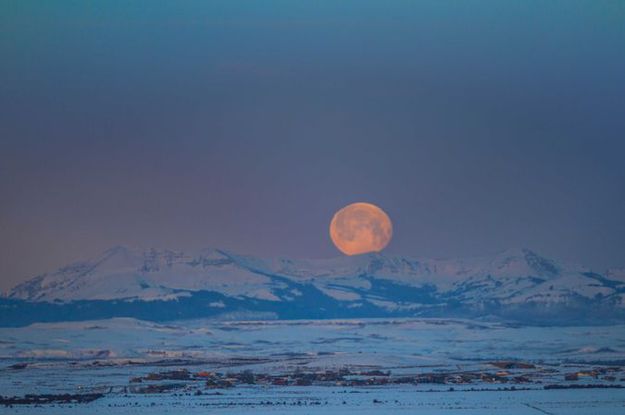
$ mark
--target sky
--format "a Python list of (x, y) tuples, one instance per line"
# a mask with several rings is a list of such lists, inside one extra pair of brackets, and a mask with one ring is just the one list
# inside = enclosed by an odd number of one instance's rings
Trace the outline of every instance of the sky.
[(192, 250), (215, 247), (258, 256), (320, 258), (340, 255), (330, 241), (328, 226), (333, 214), (343, 206), (360, 200), (380, 205), (393, 220), (394, 236), (385, 253), (415, 257), (459, 257), (485, 254), (525, 246), (549, 257), (584, 264), (598, 270), (625, 265), (625, 4), (622, 0), (480, 1), (353, 1), (65, 1), (45, 2), (12, 0), (0, 2), (0, 290), (79, 259), (92, 258), (114, 245)]

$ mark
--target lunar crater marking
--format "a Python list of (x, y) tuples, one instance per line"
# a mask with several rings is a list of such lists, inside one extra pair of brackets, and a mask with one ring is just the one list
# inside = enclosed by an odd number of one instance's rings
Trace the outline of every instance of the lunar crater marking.
[(340, 251), (347, 255), (355, 255), (373, 252), (378, 252), (385, 248), (391, 240), (393, 231), (392, 223), (388, 215), (381, 208), (369, 203), (358, 202), (349, 205), (339, 210), (334, 216), (330, 225), (330, 235), (333, 242)]

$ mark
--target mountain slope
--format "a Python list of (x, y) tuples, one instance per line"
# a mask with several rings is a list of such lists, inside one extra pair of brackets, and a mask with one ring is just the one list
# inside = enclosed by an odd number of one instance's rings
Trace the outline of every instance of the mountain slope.
[(584, 268), (549, 260), (529, 250), (509, 250), (490, 257), (447, 260), (421, 260), (376, 254), (321, 260), (262, 259), (216, 250), (205, 250), (192, 254), (170, 251), (151, 250), (143, 252), (116, 246), (94, 260), (72, 264), (53, 273), (42, 275), (15, 287), (1, 303), (0, 324), (17, 324), (16, 319), (26, 324), (33, 321), (93, 318), (125, 316), (154, 320), (216, 316), (235, 318), (248, 318), (260, 314), (264, 318), (320, 318), (410, 316), (457, 316), (474, 317), (497, 316), (525, 322), (568, 324), (591, 322), (622, 321), (625, 314), (625, 274), (620, 269), (598, 274)]

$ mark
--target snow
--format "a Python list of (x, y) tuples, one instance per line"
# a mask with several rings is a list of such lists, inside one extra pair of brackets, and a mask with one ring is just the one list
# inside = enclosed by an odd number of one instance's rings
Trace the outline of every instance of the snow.
[(342, 289), (328, 288), (320, 283), (317, 288), (325, 294), (337, 300), (350, 301), (360, 300), (362, 298), (359, 294)]
[(212, 250), (205, 250), (195, 256), (171, 251), (162, 251), (150, 250), (142, 253), (125, 248), (118, 247), (107, 251), (100, 257), (94, 260), (75, 264), (61, 269), (56, 272), (38, 277), (34, 284), (26, 283), (16, 287), (11, 293), (10, 297), (41, 301), (64, 300), (106, 300), (115, 299), (168, 300), (190, 295), (184, 291), (217, 290), (230, 296), (244, 296), (261, 299), (276, 298), (265, 288), (272, 283), (269, 278), (252, 272), (233, 263), (224, 256)]
[[(228, 352), (223, 346), (234, 344), (244, 345), (244, 356), (266, 357), (297, 353), (314, 356), (308, 364), (340, 365), (350, 358), (361, 363), (389, 366), (410, 366), (424, 361), (441, 365), (454, 365), (465, 360), (497, 359), (502, 360), (536, 360), (558, 362), (564, 359), (571, 361), (625, 359), (625, 325), (602, 326), (552, 327), (509, 326), (505, 324), (455, 319), (376, 319), (221, 321), (201, 319), (162, 324), (127, 318), (116, 318), (106, 320), (54, 323), (39, 323), (19, 328), (0, 328), (0, 359), (11, 359), (29, 356), (52, 358), (92, 359), (97, 354), (102, 359), (144, 359), (165, 353), (170, 355), (209, 358), (217, 356), (241, 356), (241, 352)], [(318, 352), (330, 352), (334, 354), (322, 356)], [(278, 360), (276, 368), (284, 363)]]
[[(388, 370), (400, 375), (409, 373), (494, 370), (489, 362), (495, 360), (515, 360), (534, 363), (540, 368), (530, 371), (550, 383), (562, 383), (563, 374), (599, 363), (617, 367), (625, 358), (625, 325), (601, 327), (526, 327), (467, 320), (441, 319), (353, 319), (281, 321), (229, 321), (199, 320), (159, 324), (126, 318), (64, 323), (40, 323), (20, 328), (0, 328), (0, 388), (5, 396), (32, 393), (73, 393), (104, 392), (107, 396), (89, 404), (25, 406), (2, 409), (2, 413), (28, 414), (149, 413), (296, 414), (369, 414), (381, 413), (470, 414), (499, 413), (512, 415), (538, 413), (563, 414), (619, 414), (625, 404), (625, 389), (542, 390), (542, 384), (528, 384), (530, 390), (498, 391), (493, 389), (504, 385), (488, 384), (448, 386), (431, 384), (355, 387), (312, 386), (308, 387), (244, 386), (214, 391), (204, 389), (199, 397), (190, 392), (139, 395), (123, 391), (131, 378), (153, 372), (185, 367), (192, 371), (244, 371), (282, 373), (297, 368), (322, 371), (344, 367)], [(7, 367), (17, 362), (26, 362), (28, 367), (18, 370)], [(492, 389), (488, 391), (471, 391), (470, 387)], [(243, 365), (236, 359), (252, 359)], [(587, 379), (583, 383), (607, 381)], [(617, 377), (625, 377), (622, 368)]]
[[(337, 309), (371, 310), (363, 305), (374, 306), (384, 311), (401, 311), (418, 310), (436, 303), (444, 305), (452, 299), (472, 309), (494, 302), (503, 306), (515, 307), (526, 304), (540, 304), (547, 307), (561, 305), (573, 308), (582, 299), (600, 309), (625, 310), (622, 291), (625, 287), (625, 272), (621, 269), (612, 269), (603, 274), (593, 274), (586, 268), (545, 258), (528, 249), (509, 250), (493, 255), (462, 259), (421, 259), (375, 254), (313, 260), (277, 258), (264, 259), (213, 249), (207, 249), (192, 253), (153, 249), (141, 251), (117, 246), (92, 260), (79, 262), (33, 279), (14, 288), (8, 295), (12, 298), (37, 301), (114, 300), (139, 301), (174, 300), (192, 296), (195, 292), (214, 292), (226, 298), (268, 301), (275, 304), (302, 301), (317, 303), (319, 299), (306, 297), (304, 287), (315, 287), (324, 296), (338, 303)], [(241, 307), (230, 310), (224, 301), (209, 308), (222, 308), (224, 312), (242, 311)], [(414, 299), (408, 298), (403, 293), (414, 293)]]
[(281, 299), (274, 294), (270, 290), (262, 288), (255, 291), (251, 292), (251, 297), (255, 298), (272, 301), (281, 301)]
[(490, 414), (513, 415), (546, 414), (559, 415), (614, 415), (622, 411), (625, 394), (620, 390), (606, 390), (520, 391), (512, 393), (490, 392), (479, 392), (469, 393), (442, 391), (429, 393), (409, 388), (390, 389), (386, 388), (372, 388), (362, 391), (345, 390), (334, 394), (326, 388), (295, 388), (285, 391), (249, 387), (242, 392), (224, 392), (220, 395), (185, 396), (181, 397), (150, 395), (133, 396), (129, 398), (109, 397), (84, 405), (65, 405), (12, 408), (6, 413), (17, 414), (43, 414), (47, 415), (98, 414), (207, 414), (233, 415), (246, 414), (273, 415), (308, 414), (365, 415), (390, 413), (436, 415), (475, 415)]

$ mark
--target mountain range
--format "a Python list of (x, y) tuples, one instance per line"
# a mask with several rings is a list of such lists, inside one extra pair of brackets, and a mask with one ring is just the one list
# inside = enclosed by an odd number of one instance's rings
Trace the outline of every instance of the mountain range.
[(528, 249), (508, 250), (494, 255), (464, 259), (417, 259), (378, 253), (317, 260), (283, 259), (263, 259), (215, 249), (208, 249), (193, 253), (153, 249), (145, 251), (116, 246), (94, 259), (71, 264), (54, 272), (43, 274), (16, 286), (0, 299), (0, 326), (20, 326), (36, 322), (89, 320), (116, 317), (129, 317), (157, 321), (211, 317), (225, 319), (309, 319), (332, 318), (399, 317), (409, 316), (500, 319), (523, 324), (557, 325), (578, 324), (607, 324), (625, 321), (625, 269), (614, 269), (599, 273), (584, 267), (548, 259)]

